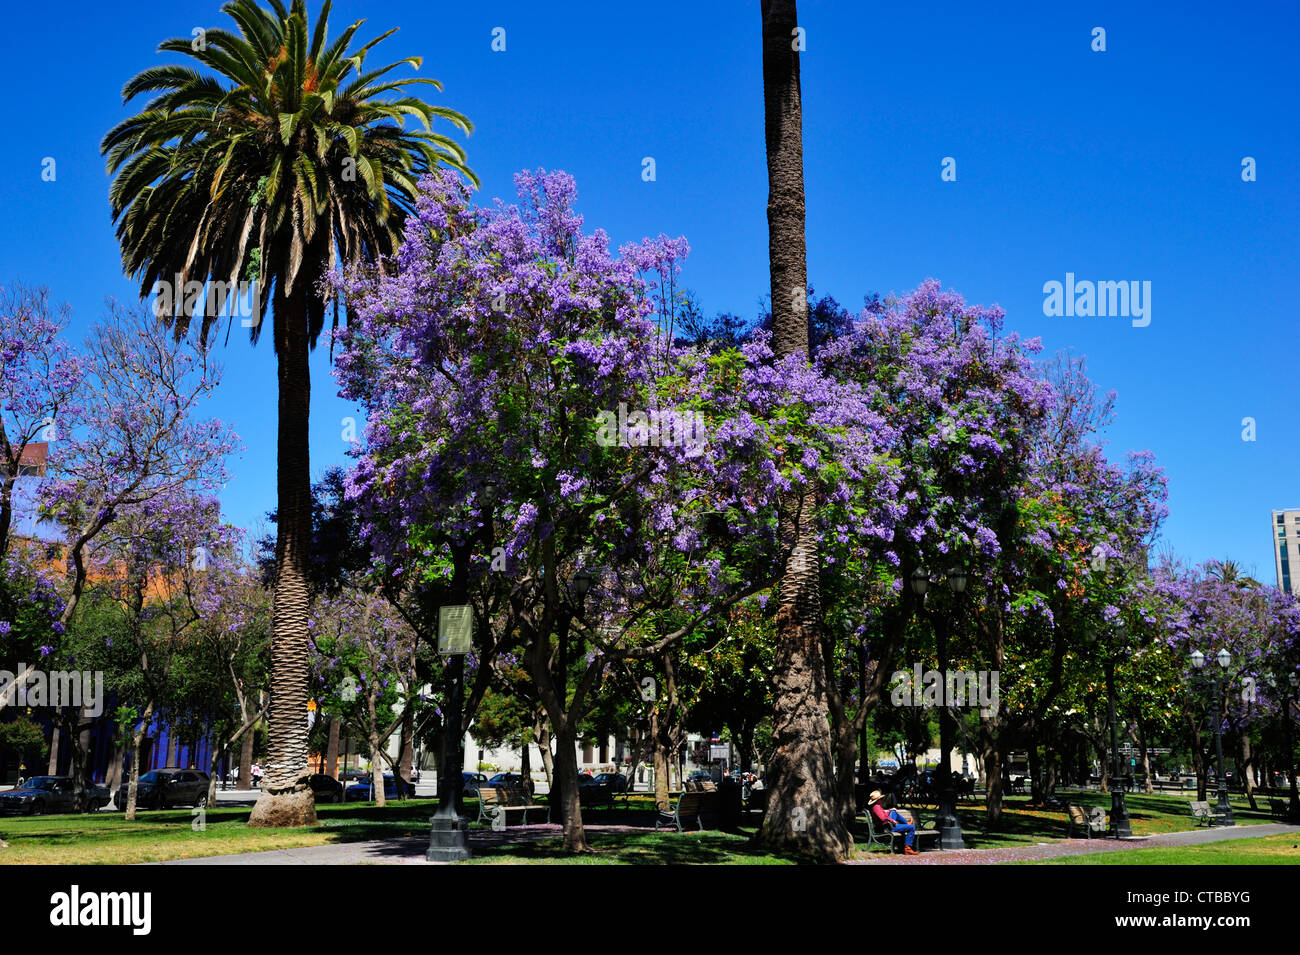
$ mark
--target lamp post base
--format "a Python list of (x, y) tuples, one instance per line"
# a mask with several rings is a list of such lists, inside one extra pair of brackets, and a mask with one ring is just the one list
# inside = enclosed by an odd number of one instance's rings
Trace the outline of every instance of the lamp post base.
[(1221, 826), (1235, 826), (1235, 821), (1232, 809), (1226, 788), (1220, 788), (1218, 792), (1218, 803), (1215, 809), (1215, 813), (1217, 820), (1217, 824)]
[(961, 827), (955, 809), (955, 794), (950, 790), (946, 790), (941, 795), (936, 824), (939, 834), (939, 845), (942, 850), (960, 850), (966, 848)]
[(1112, 788), (1112, 803), (1111, 818), (1114, 835), (1116, 839), (1130, 838), (1132, 834), (1130, 819), (1127, 811), (1124, 792), (1118, 788)]
[(431, 818), (430, 842), (425, 859), (430, 862), (460, 862), (469, 859), (471, 855), (467, 842), (468, 828), (467, 821), (457, 816), (440, 816), (436, 815)]

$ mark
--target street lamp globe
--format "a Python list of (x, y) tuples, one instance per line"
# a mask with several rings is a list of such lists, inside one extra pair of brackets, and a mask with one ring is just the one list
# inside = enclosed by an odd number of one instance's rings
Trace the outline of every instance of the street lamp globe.
[(964, 568), (955, 566), (949, 569), (947, 577), (949, 585), (953, 593), (958, 594), (963, 593), (966, 589), (968, 581), (968, 575)]
[(923, 569), (918, 567), (911, 575), (910, 580), (910, 585), (913, 593), (919, 596), (924, 596), (927, 591), (928, 585), (928, 573)]
[(1226, 648), (1220, 650), (1216, 657), (1216, 661), (1221, 668), (1226, 670), (1231, 662), (1231, 655)]
[(1197, 669), (1202, 669), (1205, 665), (1205, 656), (1201, 651), (1195, 650), (1190, 656), (1192, 665)]
[(572, 584), (575, 591), (580, 597), (586, 595), (590, 589), (592, 582), (592, 576), (590, 572), (582, 568), (573, 574), (572, 580)]

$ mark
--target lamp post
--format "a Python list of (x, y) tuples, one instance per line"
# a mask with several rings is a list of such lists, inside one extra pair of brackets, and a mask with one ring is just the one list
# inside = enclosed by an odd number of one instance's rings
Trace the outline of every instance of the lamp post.
[[(943, 701), (939, 712), (940, 730), (940, 763), (937, 826), (940, 845), (943, 849), (965, 849), (962, 830), (956, 811), (956, 796), (953, 785), (950, 757), (952, 742), (951, 715), (948, 708), (952, 701), (948, 699), (947, 642), (946, 626), (935, 626), (939, 670), (943, 680)], [(960, 567), (952, 567), (947, 574), (947, 581), (953, 594), (958, 597), (964, 593), (969, 579), (966, 571)], [(910, 584), (914, 594), (924, 599), (930, 582), (928, 572), (918, 567), (910, 576)]]
[[(443, 656), (446, 687), (445, 693), (444, 730), (439, 787), (439, 808), (431, 820), (430, 844), (425, 856), (428, 861), (462, 861), (470, 857), (467, 838), (469, 821), (460, 815), (463, 786), (463, 733), (462, 714), (464, 703), (464, 658), (472, 645), (473, 625), (472, 607), (466, 604), (445, 606), (439, 608), (439, 653)], [(484, 506), (484, 535), (489, 548), (493, 539), (493, 508), (499, 495), (499, 483), (490, 477), (483, 484), (477, 495)], [(467, 553), (455, 555), (456, 565), (453, 578), (453, 592), (464, 598), (466, 591), (465, 581)], [(447, 784), (445, 793), (442, 784), (444, 779)]]
[[(1231, 663), (1231, 654), (1224, 648), (1214, 658), (1219, 667), (1219, 671), (1214, 671), (1212, 681), (1215, 704), (1214, 710), (1216, 761), (1216, 773), (1218, 793), (1218, 801), (1215, 812), (1220, 825), (1227, 826), (1235, 825), (1223, 767), (1222, 740), (1222, 676)], [(1191, 662), (1198, 671), (1206, 667), (1207, 659), (1198, 649), (1191, 654)]]
[[(1131, 823), (1127, 810), (1124, 792), (1119, 779), (1120, 774), (1118, 742), (1118, 731), (1115, 700), (1114, 677), (1114, 648), (1108, 640), (1105, 646), (1104, 665), (1108, 699), (1108, 715), (1111, 743), (1110, 789), (1112, 801), (1111, 814), (1112, 831), (1117, 839), (1131, 837)], [(1099, 634), (1095, 626), (1090, 626), (1084, 631), (1088, 643), (1098, 642)], [(1122, 639), (1125, 632), (1124, 622), (1118, 620), (1112, 630), (1116, 638)]]
[(1283, 715), (1288, 758), (1288, 771), (1290, 798), (1289, 803), (1288, 820), (1293, 823), (1300, 823), (1300, 792), (1298, 792), (1294, 760), (1294, 727), (1290, 710), (1297, 697), (1297, 689), (1300, 689), (1300, 676), (1293, 672), (1287, 675), (1290, 691), (1286, 696), (1283, 708)]

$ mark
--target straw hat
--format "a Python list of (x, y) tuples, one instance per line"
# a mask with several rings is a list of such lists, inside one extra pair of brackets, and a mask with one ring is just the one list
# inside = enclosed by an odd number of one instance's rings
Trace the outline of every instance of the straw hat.
[(883, 799), (883, 794), (878, 790), (873, 790), (868, 797), (868, 805), (873, 804)]

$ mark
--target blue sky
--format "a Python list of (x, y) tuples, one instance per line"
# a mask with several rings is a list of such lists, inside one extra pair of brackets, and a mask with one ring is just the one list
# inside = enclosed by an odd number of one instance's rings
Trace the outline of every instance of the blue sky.
[[(1092, 378), (1120, 394), (1109, 452), (1149, 447), (1168, 471), (1172, 490), (1164, 540), (1191, 561), (1230, 555), (1273, 584), (1269, 511), (1300, 504), (1296, 377), (1283, 361), (1297, 325), (1300, 131), (1292, 43), (1299, 18), (1294, 5), (1260, 3), (1244, 14), (1221, 4), (1187, 3), (1139, 11), (1126, 4), (875, 5), (836, 0), (804, 0), (799, 9), (808, 47), (802, 61), (809, 274), (814, 286), (856, 310), (867, 292), (906, 291), (931, 276), (973, 301), (1003, 305), (1009, 327), (1088, 356)], [(521, 168), (561, 168), (575, 175), (587, 228), (604, 227), (616, 244), (662, 233), (687, 236), (693, 249), (684, 277), (708, 314), (725, 309), (751, 319), (768, 285), (758, 1), (607, 4), (339, 2), (330, 20), (336, 28), (365, 16), (364, 38), (401, 26), (374, 54), (385, 62), (415, 54), (446, 89), (430, 98), (468, 114), (477, 130), (466, 142), (471, 164), (483, 181), (482, 200), (514, 196), (510, 177)], [(33, 106), (14, 119), (0, 161), (0, 280), (42, 284), (73, 307), (77, 334), (102, 314), (106, 296), (130, 300), (138, 293), (123, 275), (108, 211), (108, 179), (97, 147), (104, 132), (131, 112), (120, 104), (121, 85), (144, 67), (177, 59), (155, 53), (158, 42), (202, 26), (233, 27), (216, 2), (122, 3), (8, 10), (3, 55)], [(225, 380), (207, 412), (235, 423), (247, 447), (223, 496), (227, 518), (248, 526), (274, 505), (275, 373), (269, 338), (252, 349), (236, 328), (224, 353)], [(1045, 316), (1043, 284), (1069, 272), (1081, 280), (1151, 282), (1151, 323), (1138, 329), (1126, 318)], [(312, 470), (347, 461), (340, 420), (356, 411), (337, 399), (323, 348), (313, 357)], [(1242, 182), (1242, 159), (1255, 158), (1258, 181)], [(941, 181), (943, 157), (956, 159), (956, 182)], [(40, 180), (46, 156), (57, 160), (57, 181)], [(1106, 52), (1092, 51), (1094, 26), (1106, 29)], [(505, 28), (506, 51), (491, 50), (493, 28)], [(642, 159), (655, 158), (656, 181), (642, 181)], [(1256, 419), (1256, 441), (1242, 441), (1244, 417)]]

